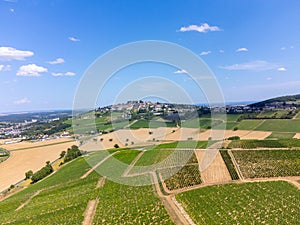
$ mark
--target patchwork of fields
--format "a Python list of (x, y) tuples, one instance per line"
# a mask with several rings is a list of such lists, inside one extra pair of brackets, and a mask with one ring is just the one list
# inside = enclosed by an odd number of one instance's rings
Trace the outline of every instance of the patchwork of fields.
[[(190, 224), (189, 220), (196, 224), (297, 224), (300, 211), (300, 192), (296, 180), (300, 180), (300, 140), (292, 138), (298, 137), (300, 129), (300, 121), (297, 117), (289, 120), (273, 119), (240, 119), (240, 115), (229, 115), (225, 132), (217, 130), (215, 136), (227, 138), (238, 135), (242, 140), (226, 141), (221, 151), (214, 155), (214, 150), (219, 143), (218, 138), (208, 141), (213, 133), (209, 128), (221, 129), (225, 122), (220, 118), (216, 118), (212, 121), (204, 117), (199, 120), (200, 126), (193, 128), (198, 121), (183, 123), (184, 127), (178, 127), (173, 123), (166, 124), (162, 121), (154, 121), (138, 120), (130, 125), (124, 121), (115, 121), (118, 127), (116, 131), (95, 137), (81, 146), (83, 150), (90, 150), (89, 154), (79, 158), (63, 166), (56, 172), (47, 178), (5, 199), (0, 201), (1, 224), (153, 224)], [(46, 143), (20, 143), (6, 146), (11, 150), (11, 157), (0, 165), (0, 185), (6, 188), (15, 181), (10, 178), (20, 180), (29, 169), (36, 170), (43, 166), (47, 160), (54, 161), (61, 152), (75, 143), (68, 140), (57, 141)], [(108, 118), (96, 118), (97, 129), (114, 129)], [(92, 129), (93, 124), (82, 120), (84, 130)], [(259, 116), (264, 117), (275, 116), (269, 113)], [(160, 182), (156, 185), (150, 185), (155, 180)], [(108, 152), (98, 150), (111, 148)], [(116, 144), (120, 147), (125, 149), (113, 148)], [(202, 167), (209, 161), (209, 167)], [(36, 162), (34, 166), (28, 162)], [(281, 176), (285, 181), (279, 180)], [(82, 221), (92, 221), (87, 223)]]

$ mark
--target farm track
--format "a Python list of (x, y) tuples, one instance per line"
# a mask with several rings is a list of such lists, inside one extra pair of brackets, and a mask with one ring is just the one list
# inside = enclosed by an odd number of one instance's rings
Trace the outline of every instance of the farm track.
[(101, 177), (98, 181), (98, 182), (95, 188), (96, 189), (103, 187), (105, 183), (106, 177)]
[(113, 156), (115, 154), (119, 152), (115, 152), (109, 155), (99, 162), (89, 170), (83, 175), (79, 178), (82, 179), (86, 178), (89, 174), (90, 174), (98, 167), (103, 163), (109, 158)]
[(39, 194), (42, 190), (39, 190), (37, 191), (32, 195), (23, 203), (14, 211), (17, 211), (21, 209), (29, 203), (33, 198)]
[(92, 225), (94, 217), (96, 212), (97, 206), (99, 202), (99, 199), (98, 198), (94, 200), (90, 200), (87, 205), (86, 209), (84, 213), (84, 219), (82, 223), (82, 225)]
[[(179, 209), (171, 198), (175, 196), (171, 196), (165, 195), (163, 194), (157, 179), (155, 172), (151, 172), (151, 176), (152, 175), (154, 189), (158, 196), (161, 200), (171, 218), (174, 223), (178, 225), (193, 225), (194, 223), (191, 224), (187, 218), (189, 217), (188, 215), (183, 208)], [(192, 221), (191, 218), (190, 221)]]

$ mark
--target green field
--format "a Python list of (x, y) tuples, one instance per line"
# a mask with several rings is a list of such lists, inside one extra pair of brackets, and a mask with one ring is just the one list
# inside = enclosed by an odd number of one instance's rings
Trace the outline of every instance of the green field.
[(152, 128), (167, 127), (176, 127), (176, 124), (172, 122), (166, 122), (154, 121), (142, 120), (138, 120), (138, 121), (134, 123), (129, 127), (132, 129), (148, 128)]
[[(98, 198), (100, 199), (95, 216), (94, 224), (149, 224), (150, 222), (154, 224), (173, 224), (159, 198), (155, 196), (152, 186), (136, 187), (132, 187), (111, 182), (107, 180), (103, 188), (95, 189), (97, 183), (100, 175), (93, 171), (86, 179), (79, 179), (90, 167), (82, 157), (63, 167), (53, 175), (33, 185), (3, 201), (0, 202), (1, 220), (1, 224), (81, 224), (83, 220), (83, 214), (86, 208), (88, 201)], [(138, 151), (122, 151), (114, 156), (119, 160), (128, 164), (136, 157)], [(87, 157), (91, 162), (95, 163), (103, 158), (105, 154), (98, 152)], [(32, 196), (37, 190), (42, 190), (39, 194), (31, 199), (21, 210), (15, 211), (18, 207)], [(110, 163), (109, 161), (102, 167), (107, 167)]]
[(269, 139), (292, 139), (295, 135), (297, 133), (290, 133), (276, 132), (272, 132), (272, 134), (266, 138)]
[(295, 147), (299, 148), (300, 146), (300, 139), (288, 139), (274, 140), (266, 139), (264, 140), (235, 140), (231, 141), (228, 147), (231, 148), (241, 148), (245, 149), (262, 148), (291, 148)]
[(214, 141), (175, 141), (177, 142), (172, 142), (168, 143), (160, 144), (154, 147), (154, 149), (164, 149), (175, 148), (179, 149), (182, 148), (186, 149), (190, 148), (193, 149), (195, 148), (200, 149), (204, 149), (208, 147), (214, 143), (216, 142)]
[(280, 181), (274, 182), (247, 183), (241, 184), (230, 184), (207, 187), (178, 194), (176, 198), (182, 205), (196, 224), (222, 224), (226, 225), (239, 224), (243, 224), (247, 225), (254, 224), (288, 224), (292, 225), (299, 224), (300, 204), (300, 191), (294, 186), (286, 182)]
[(300, 130), (300, 120), (276, 119), (271, 119), (269, 120), (265, 120), (262, 124), (258, 126), (255, 130), (263, 131), (282, 132), (299, 132)]
[(239, 166), (242, 173), (245, 178), (275, 177), (286, 176), (300, 176), (300, 150), (240, 150), (232, 151), (232, 152)]
[(253, 130), (263, 121), (261, 120), (242, 120), (237, 127), (238, 127), (239, 130)]

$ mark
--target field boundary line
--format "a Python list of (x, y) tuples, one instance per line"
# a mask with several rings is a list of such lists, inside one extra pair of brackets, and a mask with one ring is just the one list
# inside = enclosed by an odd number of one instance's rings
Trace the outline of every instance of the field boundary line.
[(95, 165), (83, 175), (79, 178), (82, 179), (86, 178), (90, 173), (91, 173), (99, 166), (103, 163), (108, 159), (114, 155), (115, 154), (119, 152), (117, 151), (107, 156)]
[(44, 189), (42, 189), (37, 191), (32, 195), (23, 203), (14, 211), (17, 211), (21, 209), (25, 206), (35, 197)]
[(141, 175), (143, 174), (129, 174), (132, 169), (136, 163), (142, 156), (142, 155), (147, 151), (143, 149), (135, 158), (130, 164), (127, 168), (122, 175), (122, 177), (131, 177)]
[(172, 196), (171, 199), (182, 215), (183, 215), (190, 225), (196, 225), (185, 210), (184, 209), (180, 203), (178, 202), (174, 196)]
[(67, 140), (69, 141), (64, 141), (56, 143), (47, 144), (38, 146), (29, 147), (21, 148), (10, 150), (9, 151), (11, 152), (16, 151), (29, 150), (37, 148), (42, 148), (44, 147), (58, 145), (63, 144), (71, 142), (76, 142), (76, 140)]
[(241, 171), (239, 166), (231, 150), (228, 150), (228, 153), (230, 157), (235, 168), (238, 175), (241, 180), (244, 180), (244, 178)]
[(92, 200), (89, 201), (87, 205), (86, 209), (84, 213), (84, 221), (83, 219), (82, 225), (92, 225), (93, 223), (94, 218), (99, 200), (97, 197), (96, 199)]

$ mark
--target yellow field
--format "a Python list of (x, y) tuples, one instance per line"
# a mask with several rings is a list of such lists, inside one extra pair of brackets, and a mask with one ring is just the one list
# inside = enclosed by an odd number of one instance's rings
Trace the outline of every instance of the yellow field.
[[(0, 191), (2, 191), (9, 187), (12, 184), (14, 184), (19, 181), (25, 177), (25, 172), (31, 170), (34, 172), (38, 170), (45, 165), (45, 161), (53, 161), (59, 157), (61, 151), (65, 150), (76, 143), (75, 141), (64, 143), (59, 144), (59, 140), (60, 142), (64, 142), (71, 139), (57, 139), (56, 140), (46, 141), (39, 143), (45, 145), (56, 143), (55, 145), (47, 146), (43, 146), (37, 147), (37, 143), (27, 143), (23, 142), (15, 144), (10, 144), (15, 147), (9, 149), (28, 147), (33, 147), (35, 148), (23, 150), (12, 151), (10, 156), (7, 160), (0, 164)], [(5, 145), (6, 149), (11, 145)]]
[(27, 148), (42, 146), (47, 145), (59, 143), (64, 142), (72, 140), (68, 138), (57, 138), (59, 139), (54, 139), (42, 141), (33, 142), (29, 141), (23, 141), (18, 143), (8, 144), (3, 144), (4, 142), (2, 141), (2, 145), (0, 145), (0, 147), (9, 150), (13, 150)]

